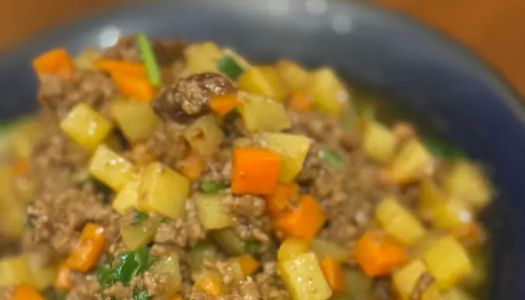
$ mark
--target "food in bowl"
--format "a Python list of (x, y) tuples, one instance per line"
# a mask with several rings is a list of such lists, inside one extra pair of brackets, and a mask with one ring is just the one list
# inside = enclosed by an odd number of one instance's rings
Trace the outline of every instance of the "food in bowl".
[(254, 64), (232, 50), (208, 42), (188, 44), (177, 40), (150, 39), (140, 33), (135, 37), (122, 37), (115, 46), (104, 51), (86, 50), (73, 58), (63, 49), (52, 49), (32, 61), (40, 83), (37, 97), (42, 109), (36, 114), (3, 127), (0, 175), (0, 231), (2, 235), (2, 257), (0, 261), (1, 297), (8, 299), (304, 299), (387, 299), (458, 300), (475, 299), (472, 293), (486, 282), (486, 267), (483, 258), (487, 237), (477, 215), (490, 204), (494, 192), (479, 166), (457, 151), (430, 141), (405, 120), (384, 124), (358, 95), (329, 66), (310, 70), (288, 59), (269, 65)]

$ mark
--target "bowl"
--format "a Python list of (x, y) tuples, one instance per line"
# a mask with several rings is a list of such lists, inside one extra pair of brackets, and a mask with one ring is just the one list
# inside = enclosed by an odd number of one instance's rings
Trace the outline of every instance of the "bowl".
[(188, 0), (170, 1), (166, 0), (119, 7), (61, 27), (13, 50), (0, 58), (0, 118), (9, 118), (35, 109), (36, 82), (29, 62), (35, 55), (55, 46), (64, 46), (74, 53), (87, 46), (103, 47), (111, 45), (119, 34), (143, 32), (153, 36), (181, 37), (190, 40), (210, 39), (233, 48), (252, 58), (267, 61), (283, 57), (290, 57), (308, 65), (332, 65), (342, 74), (392, 95), (394, 100), (412, 111), (440, 135), (461, 147), (472, 157), (485, 165), (498, 191), (497, 199), (488, 214), (488, 225), (491, 231), (492, 256), (490, 285), (485, 293), (487, 299), (525, 299), (525, 284), (521, 283), (525, 275), (525, 190), (522, 176), (525, 172), (525, 114), (516, 95), (502, 79), (472, 54), (439, 34), (400, 15), (357, 2), (313, 0), (300, 1), (290, 0)]

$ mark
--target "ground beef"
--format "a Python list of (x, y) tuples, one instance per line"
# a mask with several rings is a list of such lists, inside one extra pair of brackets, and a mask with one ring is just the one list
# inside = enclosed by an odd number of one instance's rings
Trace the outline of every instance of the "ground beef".
[(177, 162), (184, 157), (189, 151), (189, 147), (183, 135), (185, 126), (174, 122), (163, 122), (159, 124), (148, 138), (143, 144), (136, 145), (135, 147), (141, 147), (139, 154), (136, 158), (131, 159), (135, 161), (140, 161), (146, 158), (148, 160), (155, 159), (175, 169), (177, 168)]
[(90, 105), (105, 116), (109, 116), (109, 100), (113, 99), (116, 95), (116, 89), (110, 77), (100, 72), (88, 70), (76, 70), (71, 79), (67, 80), (62, 79), (56, 76), (42, 76), (38, 92), (38, 98), (44, 108), (53, 113), (59, 120), (63, 119), (72, 108), (80, 102), (84, 102)]
[(71, 278), (72, 276), (72, 288), (68, 294), (66, 300), (102, 300), (101, 294), (99, 292), (99, 287), (97, 279), (94, 274), (85, 274), (73, 272)]
[(183, 56), (184, 50), (187, 44), (183, 40), (165, 39), (153, 39), (153, 48), (158, 64), (162, 66), (165, 65), (170, 65)]
[(140, 62), (140, 56), (136, 46), (135, 38), (131, 36), (120, 36), (115, 45), (109, 48), (103, 53), (102, 57), (107, 59), (120, 60), (135, 62)]
[(159, 92), (159, 96), (153, 101), (153, 107), (157, 114), (166, 119), (172, 120), (183, 123), (187, 122), (193, 118), (207, 113), (209, 110), (208, 102), (211, 95), (219, 95), (231, 92), (234, 88), (227, 78), (215, 73), (202, 73), (179, 79), (169, 86), (166, 87)]
[(182, 217), (169, 221), (161, 223), (158, 228), (154, 237), (154, 242), (161, 244), (173, 244), (180, 247), (193, 246), (199, 241), (205, 238), (206, 234), (197, 216), (195, 205), (190, 199), (186, 203), (186, 213)]

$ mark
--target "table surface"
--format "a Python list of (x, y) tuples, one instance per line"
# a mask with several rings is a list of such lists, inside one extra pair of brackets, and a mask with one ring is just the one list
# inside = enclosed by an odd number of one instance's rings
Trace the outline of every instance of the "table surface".
[[(405, 13), (421, 21), (441, 30), (472, 49), (499, 71), (515, 88), (521, 96), (525, 97), (525, 0), (372, 0), (392, 9)], [(127, 0), (16, 0), (0, 0), (0, 27), (2, 32), (0, 42), (0, 52), (54, 26), (99, 9), (129, 1)]]

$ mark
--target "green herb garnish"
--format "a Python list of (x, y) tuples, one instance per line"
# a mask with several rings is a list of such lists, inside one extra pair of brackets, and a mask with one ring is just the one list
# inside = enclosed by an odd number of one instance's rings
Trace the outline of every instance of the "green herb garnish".
[(258, 242), (256, 241), (245, 241), (243, 247), (244, 252), (248, 254), (253, 255), (257, 254), (259, 251), (260, 246)]
[(433, 155), (447, 159), (452, 160), (460, 160), (465, 158), (465, 154), (463, 150), (457, 147), (451, 145), (439, 139), (435, 138), (427, 138), (424, 142), (427, 148)]
[(233, 58), (229, 56), (225, 56), (218, 61), (218, 69), (223, 73), (233, 80), (237, 80), (237, 79), (243, 72), (243, 70), (239, 65)]
[(152, 298), (148, 295), (147, 291), (142, 291), (138, 293), (136, 291), (133, 296), (133, 300), (148, 300)]
[(130, 251), (126, 252), (120, 256), (120, 261), (119, 265), (115, 268), (115, 272), (118, 278), (122, 283), (126, 284), (130, 283), (133, 278), (137, 275), (147, 270), (151, 263), (151, 259), (149, 255), (149, 251), (147, 247), (143, 247), (135, 251)]
[(143, 62), (145, 66), (149, 81), (154, 86), (160, 86), (161, 76), (159, 68), (153, 48), (150, 41), (145, 34), (141, 33), (136, 35), (137, 46)]
[(221, 181), (211, 180), (206, 180), (201, 182), (200, 187), (201, 191), (205, 193), (215, 193), (225, 189), (228, 187), (225, 183)]
[(324, 160), (328, 165), (334, 168), (340, 168), (342, 164), (342, 160), (338, 153), (334, 151), (325, 149), (321, 149), (318, 153), (320, 159)]
[(102, 264), (97, 265), (96, 274), (99, 285), (101, 289), (105, 289), (118, 281), (118, 276), (117, 278), (116, 274), (112, 268), (106, 263)]
[(131, 224), (140, 224), (147, 219), (148, 219), (149, 216), (146, 213), (135, 210), (133, 212), (133, 223)]

